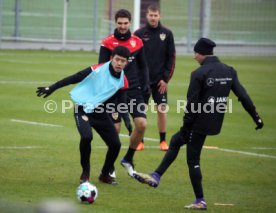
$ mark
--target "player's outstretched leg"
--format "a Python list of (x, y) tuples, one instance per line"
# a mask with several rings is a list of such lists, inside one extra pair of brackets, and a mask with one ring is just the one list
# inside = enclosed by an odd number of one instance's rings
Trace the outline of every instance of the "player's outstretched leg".
[(158, 173), (154, 172), (150, 174), (140, 173), (134, 173), (133, 176), (136, 180), (142, 183), (148, 184), (150, 186), (155, 188), (158, 187), (158, 186), (160, 182), (160, 175)]

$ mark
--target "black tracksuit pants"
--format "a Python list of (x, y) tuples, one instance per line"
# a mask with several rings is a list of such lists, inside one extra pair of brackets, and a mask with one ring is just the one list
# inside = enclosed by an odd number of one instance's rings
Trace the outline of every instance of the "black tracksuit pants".
[(203, 198), (202, 177), (200, 166), (200, 157), (202, 148), (206, 138), (206, 135), (201, 134), (194, 132), (190, 132), (190, 136), (188, 141), (184, 141), (182, 136), (180, 132), (177, 132), (176, 134), (172, 136), (170, 143), (169, 148), (164, 157), (161, 163), (157, 169), (154, 171), (156, 172), (162, 176), (168, 168), (176, 158), (180, 149), (181, 146), (185, 144), (187, 145), (186, 154), (187, 158), (187, 162), (189, 169), (189, 174), (190, 178), (196, 198)]
[(102, 174), (107, 176), (114, 166), (114, 163), (118, 156), (120, 149), (121, 145), (119, 137), (113, 123), (110, 118), (108, 114), (104, 112), (100, 113), (85, 113), (82, 106), (77, 107), (75, 110), (74, 115), (77, 127), (81, 138), (80, 139), (79, 150), (80, 148), (80, 160), (83, 171), (83, 173), (89, 177), (90, 173), (90, 162), (91, 146), (91, 142), (93, 138), (92, 128), (94, 128), (104, 141), (108, 148), (104, 164), (102, 168)]

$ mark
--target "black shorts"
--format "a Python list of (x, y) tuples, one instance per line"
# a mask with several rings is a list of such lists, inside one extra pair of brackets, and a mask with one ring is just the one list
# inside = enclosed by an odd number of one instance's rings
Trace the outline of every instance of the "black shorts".
[(108, 146), (111, 146), (115, 144), (120, 144), (120, 140), (119, 139), (118, 134), (111, 120), (106, 112), (98, 113), (92, 112), (94, 113), (85, 113), (82, 106), (79, 106), (75, 108), (74, 115), (77, 127), (81, 137), (89, 137), (93, 138), (92, 128), (93, 129), (97, 130), (96, 131), (101, 137)]
[(145, 96), (145, 103), (147, 103), (148, 104), (150, 96), (151, 95), (152, 95), (152, 97), (154, 101), (157, 105), (163, 104), (167, 104), (167, 92), (166, 92), (162, 94), (161, 95), (159, 91), (158, 90), (158, 84), (155, 84), (151, 85), (151, 94), (148, 95), (149, 96)]
[[(133, 88), (135, 89), (131, 89), (127, 90), (127, 99), (128, 113), (131, 115), (133, 119), (136, 118), (141, 117), (146, 118), (146, 105), (144, 101), (144, 96), (143, 98), (142, 90), (137, 88)], [(121, 116), (117, 109), (117, 112), (111, 113), (110, 116), (113, 122), (113, 123), (117, 123), (121, 122)]]
[(122, 121), (121, 116), (118, 112), (112, 112), (114, 113), (109, 113), (109, 115), (113, 123), (121, 123), (121, 119)]

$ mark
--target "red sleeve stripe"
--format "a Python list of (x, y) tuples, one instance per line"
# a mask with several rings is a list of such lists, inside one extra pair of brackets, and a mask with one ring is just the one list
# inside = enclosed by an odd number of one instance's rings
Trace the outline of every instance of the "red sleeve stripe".
[(121, 90), (125, 90), (129, 88), (129, 84), (127, 79), (125, 75), (124, 76), (124, 87), (121, 88)]
[(105, 63), (103, 63), (99, 64), (91, 65), (91, 70), (94, 71), (95, 70), (104, 64)]
[(173, 61), (170, 72), (168, 79), (168, 82), (170, 80), (174, 72), (175, 66), (175, 59), (176, 61), (175, 52), (173, 55)]

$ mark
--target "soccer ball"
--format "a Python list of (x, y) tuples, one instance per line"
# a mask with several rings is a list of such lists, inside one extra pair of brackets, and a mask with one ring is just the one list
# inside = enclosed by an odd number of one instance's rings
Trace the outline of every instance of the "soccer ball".
[(78, 200), (84, 203), (92, 204), (96, 199), (98, 195), (98, 191), (95, 185), (92, 184), (88, 182), (85, 182), (81, 184), (80, 185), (77, 189), (76, 192)]

